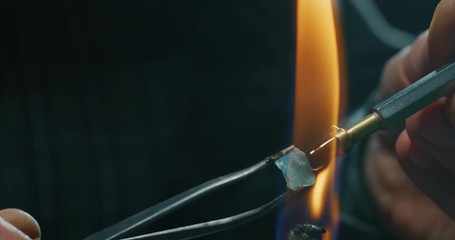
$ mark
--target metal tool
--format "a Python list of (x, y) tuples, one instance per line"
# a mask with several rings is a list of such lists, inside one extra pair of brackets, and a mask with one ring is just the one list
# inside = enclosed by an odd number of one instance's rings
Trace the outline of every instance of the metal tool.
[(455, 88), (455, 62), (430, 73), (394, 95), (382, 102), (372, 108), (371, 113), (367, 115), (347, 128), (339, 128), (335, 136), (324, 143), (314, 150), (310, 152), (310, 156), (333, 140), (337, 140), (343, 153), (350, 150), (349, 149), (355, 144), (363, 140), (378, 130), (386, 130), (399, 124), (404, 122), (408, 117), (427, 106), (433, 102), (447, 94)]
[(181, 239), (190, 239), (210, 234), (231, 228), (248, 222), (264, 215), (277, 207), (281, 200), (292, 195), (294, 192), (289, 190), (267, 203), (255, 209), (229, 217), (197, 224), (146, 234), (128, 238), (124, 238), (132, 233), (131, 232), (147, 225), (197, 199), (215, 190), (220, 189), (255, 174), (281, 160), (282, 157), (288, 154), (292, 154), (296, 149), (293, 145), (282, 150), (247, 168), (216, 178), (179, 194), (169, 199), (155, 205), (117, 223), (98, 232), (84, 239), (87, 240), (136, 239), (172, 240)]

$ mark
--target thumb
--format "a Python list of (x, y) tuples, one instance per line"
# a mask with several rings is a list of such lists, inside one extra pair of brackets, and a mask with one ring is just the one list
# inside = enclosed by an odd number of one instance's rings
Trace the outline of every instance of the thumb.
[(21, 210), (17, 209), (9, 209), (5, 209), (0, 211), (0, 240), (16, 240), (31, 239), (40, 239), (40, 228), (36, 220), (31, 216), (27, 213)]
[(430, 28), (428, 40), (428, 54), (430, 67), (432, 70), (440, 67), (454, 60), (455, 56), (455, 31), (452, 30), (455, 29), (455, 0), (442, 0), (438, 5), (433, 16), (433, 19)]
[(435, 10), (429, 30), (422, 33), (414, 43), (409, 47), (404, 49), (398, 54), (389, 60), (384, 69), (381, 82), (381, 98), (384, 99), (399, 91), (430, 72), (454, 60), (455, 58), (455, 34), (455, 7), (455, 0), (442, 0), (438, 5)]

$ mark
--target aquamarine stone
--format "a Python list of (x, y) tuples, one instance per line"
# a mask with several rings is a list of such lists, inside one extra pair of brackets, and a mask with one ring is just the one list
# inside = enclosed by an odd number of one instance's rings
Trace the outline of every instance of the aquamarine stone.
[(305, 153), (295, 147), (294, 149), (279, 159), (275, 161), (276, 166), (281, 170), (286, 180), (288, 188), (295, 191), (303, 187), (312, 186), (315, 182), (316, 177), (313, 172)]

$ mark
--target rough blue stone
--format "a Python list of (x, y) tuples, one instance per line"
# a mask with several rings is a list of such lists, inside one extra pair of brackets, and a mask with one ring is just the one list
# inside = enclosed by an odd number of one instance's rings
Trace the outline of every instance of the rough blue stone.
[(277, 166), (282, 172), (286, 180), (288, 188), (295, 191), (303, 187), (310, 186), (314, 184), (315, 180), (315, 176), (310, 165), (305, 153), (294, 147), (294, 149), (276, 161), (274, 162)]

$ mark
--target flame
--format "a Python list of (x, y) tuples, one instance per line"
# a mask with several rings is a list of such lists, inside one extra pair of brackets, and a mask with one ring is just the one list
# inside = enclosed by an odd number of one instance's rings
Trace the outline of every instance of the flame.
[[(340, 82), (343, 74), (339, 54), (339, 38), (337, 38), (337, 25), (334, 2), (330, 0), (296, 0), (297, 15), (295, 96), (293, 136), (293, 144), (308, 153), (316, 143), (324, 142), (330, 134), (331, 126), (338, 123), (340, 112), (340, 96), (343, 89)], [(324, 240), (333, 238), (338, 220), (338, 199), (334, 185), (336, 164), (327, 164), (336, 162), (336, 148), (335, 143), (329, 143), (322, 152), (312, 158), (312, 164), (327, 166), (318, 173), (316, 184), (311, 191), (308, 201), (310, 208), (308, 222), (320, 225), (326, 228), (327, 232), (324, 236)]]

